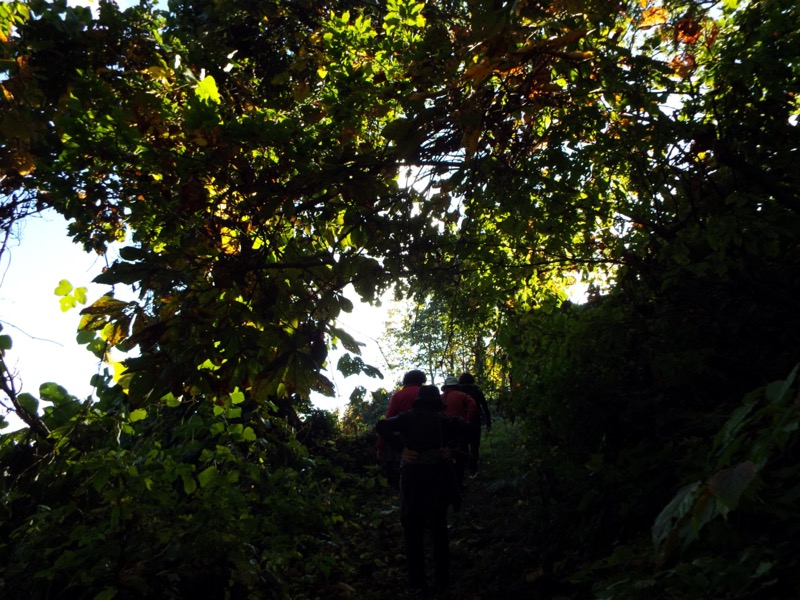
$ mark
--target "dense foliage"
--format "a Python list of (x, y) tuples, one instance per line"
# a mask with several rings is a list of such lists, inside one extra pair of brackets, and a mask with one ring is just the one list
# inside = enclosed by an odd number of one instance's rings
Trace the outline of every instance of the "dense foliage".
[[(134, 299), (86, 298), (77, 290), (63, 289), (68, 304), (82, 304), (79, 340), (114, 367), (96, 381), (95, 401), (83, 403), (54, 383), (23, 395), (3, 361), (0, 388), (27, 427), (0, 438), (4, 511), (0, 520), (0, 580), (10, 596), (112, 598), (153, 592), (180, 598), (201, 589), (241, 597), (301, 597), (348, 568), (330, 551), (355, 514), (352, 500), (369, 469), (341, 470), (350, 455), (334, 451), (335, 422), (309, 405), (309, 392), (333, 393), (322, 371), (332, 344), (348, 351), (339, 368), (375, 373), (335, 318), (353, 308), (343, 292), (350, 285), (368, 303), (392, 286), (415, 307), (394, 338), (436, 377), (465, 369), (475, 371), (502, 411), (525, 425), (531, 520), (538, 525), (544, 568), (604, 598), (633, 598), (656, 585), (666, 597), (779, 597), (796, 587), (796, 309), (798, 273), (798, 106), (800, 10), (789, 0), (550, 1), (324, 1), (173, 0), (164, 8), (146, 1), (125, 10), (101, 0), (95, 12), (59, 1), (27, 0), (0, 4), (0, 161), (1, 225), (7, 234), (17, 221), (47, 208), (66, 216), (74, 239), (99, 254), (116, 241), (122, 256), (97, 281), (134, 288)], [(363, 389), (352, 397), (345, 423), (351, 433), (364, 432), (388, 398), (384, 390), (367, 403)], [(578, 279), (591, 285), (585, 304), (567, 302), (567, 287)], [(0, 352), (13, 352), (11, 337), (3, 335)], [(113, 365), (111, 348), (128, 354)]]

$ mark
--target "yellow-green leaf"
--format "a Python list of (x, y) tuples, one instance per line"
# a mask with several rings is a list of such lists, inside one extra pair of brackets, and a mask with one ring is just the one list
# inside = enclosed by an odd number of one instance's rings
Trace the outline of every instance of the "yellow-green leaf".
[(202, 487), (207, 486), (211, 482), (218, 477), (218, 472), (216, 466), (211, 466), (198, 474), (198, 479)]
[(196, 490), (197, 486), (196, 482), (191, 475), (182, 475), (182, 478), (184, 486), (184, 490), (186, 494), (192, 494)]
[(243, 402), (245, 398), (244, 393), (240, 391), (237, 387), (230, 395), (231, 403), (235, 405)]
[(63, 279), (59, 281), (58, 286), (54, 289), (54, 294), (58, 296), (66, 296), (71, 292), (73, 288), (71, 284), (68, 280)]
[(75, 307), (76, 306), (76, 302), (74, 297), (70, 295), (62, 296), (59, 301), (62, 312), (66, 312)]
[(221, 97), (218, 91), (217, 85), (214, 78), (209, 75), (202, 79), (195, 90), (197, 97), (204, 101), (211, 101), (215, 103), (221, 103)]

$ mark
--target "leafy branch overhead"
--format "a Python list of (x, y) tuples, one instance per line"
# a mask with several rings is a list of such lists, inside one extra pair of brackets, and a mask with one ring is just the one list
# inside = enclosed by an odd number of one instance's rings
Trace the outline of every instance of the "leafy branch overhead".
[[(0, 255), (21, 221), (49, 209), (68, 219), (71, 237), (91, 252), (119, 254), (95, 281), (113, 289), (98, 299), (62, 280), (54, 291), (63, 310), (77, 309), (78, 341), (110, 365), (94, 378), (96, 396), (84, 403), (53, 382), (24, 393), (10, 363), (11, 336), (0, 335), (2, 403), (28, 426), (0, 438), (4, 498), (10, 508), (0, 518), (1, 585), (20, 597), (46, 597), (56, 588), (68, 594), (189, 596), (200, 590), (221, 596), (303, 596), (325, 577), (348, 576), (333, 549), (358, 528), (353, 489), (362, 485), (333, 465), (360, 455), (370, 443), (334, 455), (332, 438), (333, 420), (310, 407), (311, 393), (335, 394), (329, 373), (383, 375), (361, 355), (360, 340), (335, 324), (359, 299), (376, 303), (391, 288), (411, 308), (389, 327), (398, 365), (424, 366), (432, 379), (465, 369), (478, 375), (502, 418), (522, 423), (525, 499), (540, 538), (524, 555), (541, 557), (542, 569), (523, 566), (537, 582), (546, 571), (607, 598), (638, 597), (651, 586), (672, 597), (775, 597), (773, 585), (797, 589), (794, 532), (797, 476), (793, 382), (760, 388), (787, 375), (797, 362), (798, 243), (800, 11), (794, 2), (675, 0), (362, 1), (196, 0), (120, 7), (108, 0), (87, 7), (49, 0), (13, 0), (0, 5)], [(353, 394), (348, 428), (362, 433), (389, 397), (358, 388)], [(768, 545), (763, 532), (791, 533)], [(335, 366), (327, 355), (332, 347), (345, 350)]]

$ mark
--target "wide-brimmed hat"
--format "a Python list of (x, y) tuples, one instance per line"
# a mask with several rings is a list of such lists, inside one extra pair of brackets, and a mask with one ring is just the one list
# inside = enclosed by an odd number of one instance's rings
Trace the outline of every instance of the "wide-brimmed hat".
[(444, 407), (438, 387), (431, 385), (424, 385), (420, 387), (413, 405), (414, 408), (421, 408), (429, 410), (442, 410)]
[(453, 376), (447, 376), (442, 387), (444, 388), (449, 387), (457, 387), (459, 386), (459, 382), (457, 378)]

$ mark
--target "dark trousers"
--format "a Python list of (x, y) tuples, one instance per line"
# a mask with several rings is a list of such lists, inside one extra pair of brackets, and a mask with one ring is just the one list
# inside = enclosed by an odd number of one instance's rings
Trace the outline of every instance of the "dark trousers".
[(412, 589), (423, 589), (427, 588), (425, 566), (424, 539), (426, 528), (430, 529), (433, 547), (434, 570), (437, 587), (444, 587), (448, 584), (450, 563), (449, 538), (446, 513), (452, 490), (452, 474), (450, 464), (439, 465), (404, 465), (401, 474), (401, 521), (404, 531), (409, 580)]
[(468, 444), (462, 444), (456, 451), (454, 455), (454, 461), (453, 461), (455, 473), (455, 477), (459, 490), (463, 487), (464, 475), (470, 453), (469, 446)]
[(472, 475), (476, 474), (478, 470), (479, 458), (480, 452), (479, 452), (481, 437), (481, 423), (473, 423), (471, 427), (468, 446), (469, 450), (468, 463), (469, 473)]

